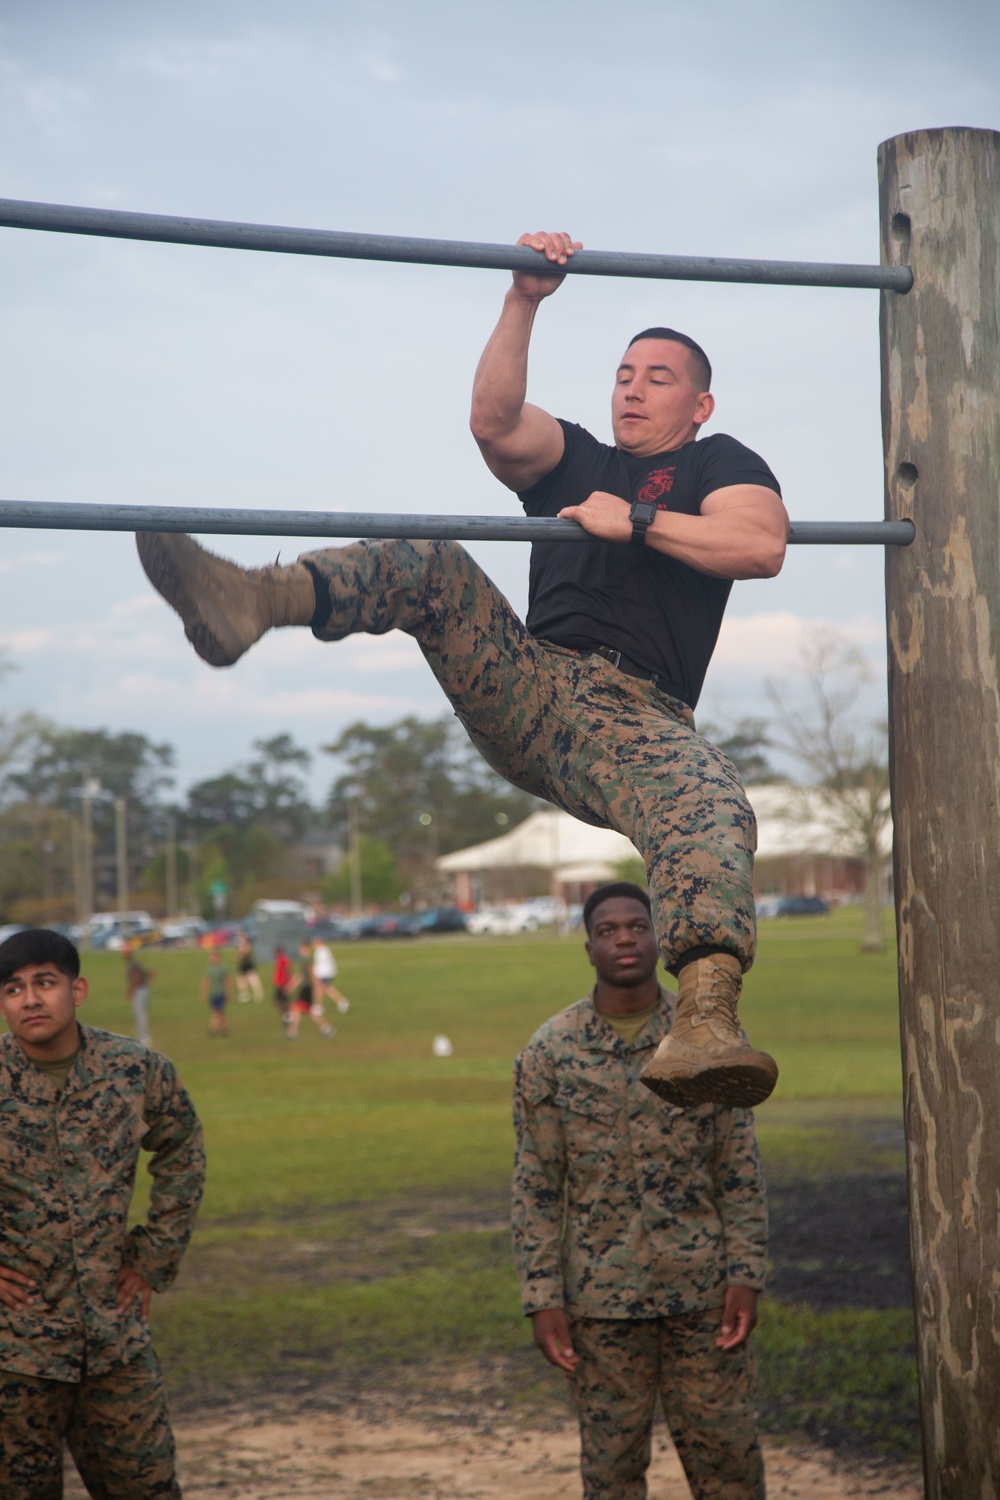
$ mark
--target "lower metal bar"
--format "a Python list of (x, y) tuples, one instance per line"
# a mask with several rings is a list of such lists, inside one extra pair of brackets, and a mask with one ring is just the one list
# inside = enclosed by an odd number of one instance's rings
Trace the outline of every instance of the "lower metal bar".
[[(541, 253), (525, 247), (222, 221), (0, 198), (0, 226), (116, 238), (342, 258), (477, 268), (524, 270), (536, 273), (549, 265)], [(768, 284), (881, 289), (906, 294), (914, 282), (910, 267), (683, 256), (584, 249), (575, 253), (559, 272), (582, 275)]]
[[(597, 541), (575, 521), (532, 517), (384, 514), (73, 503), (0, 501), (0, 528), (51, 529), (55, 530), (191, 532), (199, 534), (368, 538), (589, 542)], [(835, 545), (910, 545), (916, 532), (911, 521), (887, 522), (792, 522), (789, 543)]]

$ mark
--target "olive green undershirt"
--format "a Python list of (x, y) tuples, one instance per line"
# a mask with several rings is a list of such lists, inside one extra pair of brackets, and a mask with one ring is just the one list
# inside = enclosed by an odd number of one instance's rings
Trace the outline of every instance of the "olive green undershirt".
[(627, 1046), (631, 1046), (638, 1034), (646, 1023), (653, 1015), (658, 1008), (659, 1001), (648, 1009), (637, 1014), (623, 1016), (611, 1015), (602, 1010), (597, 1006), (595, 1000), (595, 1009), (612, 1028)]
[(53, 1081), (56, 1086), (57, 1091), (61, 1091), (74, 1065), (79, 1052), (79, 1048), (68, 1056), (50, 1061), (42, 1061), (31, 1059), (32, 1063), (40, 1072)]

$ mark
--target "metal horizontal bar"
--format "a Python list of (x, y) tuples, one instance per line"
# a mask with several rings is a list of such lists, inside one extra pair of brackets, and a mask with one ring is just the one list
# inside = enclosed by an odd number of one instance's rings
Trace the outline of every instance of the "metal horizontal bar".
[[(575, 521), (532, 517), (383, 514), (48, 502), (0, 501), (0, 528), (52, 529), (56, 530), (189, 532), (199, 534), (371, 538), (587, 542), (597, 541)], [(908, 545), (916, 532), (910, 521), (891, 522), (793, 522), (789, 538), (790, 543)]]
[(898, 521), (864, 522), (792, 522), (788, 543), (814, 545), (872, 545), (909, 546), (915, 538), (916, 530), (913, 521), (907, 519)]
[[(0, 226), (54, 232), (307, 255), (450, 266), (537, 271), (550, 265), (541, 253), (524, 247), (263, 225), (5, 199), (0, 199)], [(882, 289), (905, 293), (912, 289), (913, 277), (910, 267), (698, 257), (590, 250), (577, 251), (564, 268), (569, 274), (746, 283)]]

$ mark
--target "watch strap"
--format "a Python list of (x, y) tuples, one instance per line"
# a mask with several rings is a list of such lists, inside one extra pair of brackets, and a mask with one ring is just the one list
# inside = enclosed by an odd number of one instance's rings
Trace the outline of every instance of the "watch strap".
[(632, 501), (629, 515), (632, 525), (631, 545), (646, 546), (646, 533), (657, 513), (658, 507), (655, 502), (640, 500)]

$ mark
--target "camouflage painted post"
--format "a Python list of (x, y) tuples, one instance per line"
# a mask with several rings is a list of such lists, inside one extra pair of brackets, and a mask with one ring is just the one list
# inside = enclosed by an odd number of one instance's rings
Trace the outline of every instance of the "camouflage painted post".
[(917, 528), (913, 547), (887, 553), (887, 607), (899, 974), (916, 1320), (927, 1495), (934, 1500), (993, 1500), (1000, 1492), (1000, 1283), (996, 1272), (1000, 1239), (1000, 929), (996, 918), (1000, 882), (1000, 413), (1000, 134), (986, 130), (942, 129), (903, 134), (883, 144), (879, 155), (883, 261), (913, 265), (914, 289), (906, 296), (883, 294), (881, 323), (887, 518), (913, 517)]

